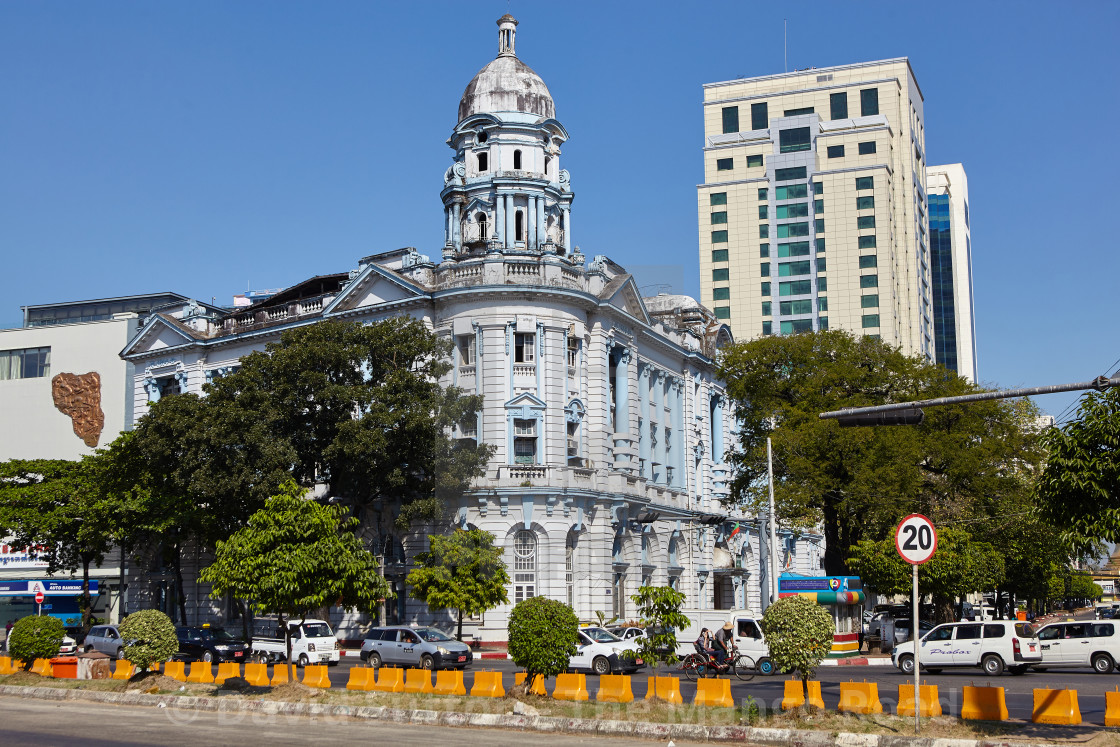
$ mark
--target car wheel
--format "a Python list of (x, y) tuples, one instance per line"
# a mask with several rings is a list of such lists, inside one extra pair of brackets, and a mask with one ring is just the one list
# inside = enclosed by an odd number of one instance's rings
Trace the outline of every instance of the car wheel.
[(124, 651), (123, 647), (119, 647), (116, 652), (116, 660), (120, 660), (124, 658)]
[(592, 670), (595, 675), (603, 675), (610, 674), (611, 670), (610, 663), (606, 657), (599, 656), (594, 659), (592, 665)]
[(1108, 654), (1100, 653), (1093, 656), (1091, 663), (1095, 672), (1101, 674), (1106, 674), (1112, 671), (1114, 667), (1114, 663), (1111, 657)]
[(209, 664), (213, 662), (214, 657), (213, 653), (209, 651), (205, 651), (202, 657), (202, 661)]
[(774, 665), (771, 659), (767, 657), (763, 657), (758, 662), (757, 666), (759, 673), (765, 676), (773, 675), (775, 671)]
[(260, 654), (257, 658), (257, 663), (267, 665), (270, 663), (270, 659), (269, 655), (265, 654)]
[(430, 655), (426, 654), (421, 657), (420, 664), (420, 668), (424, 670), (432, 670), (434, 667), (434, 658)]
[(912, 675), (914, 672), (914, 659), (912, 655), (903, 655), (898, 658), (898, 663), (897, 665), (900, 671), (905, 675)]
[(305, 667), (311, 662), (306, 654), (300, 654), (297, 660), (297, 666), (301, 667)]
[(990, 676), (998, 676), (1002, 674), (1004, 670), (1004, 663), (998, 655), (990, 654), (983, 657), (981, 665), (985, 673)]
[(367, 666), (374, 668), (380, 668), (382, 665), (382, 659), (380, 654), (376, 652), (371, 652), (368, 657), (367, 662)]

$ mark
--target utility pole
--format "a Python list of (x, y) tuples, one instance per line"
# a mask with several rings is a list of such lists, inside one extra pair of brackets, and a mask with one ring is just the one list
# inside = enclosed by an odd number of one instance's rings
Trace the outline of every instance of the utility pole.
[[(776, 543), (776, 516), (774, 494), (774, 484), (772, 458), (772, 443), (769, 435), (767, 441), (769, 508), (769, 556), (768, 560), (769, 572), (769, 589), (770, 603), (775, 602), (778, 598), (777, 548)], [(773, 428), (774, 419), (770, 419)]]

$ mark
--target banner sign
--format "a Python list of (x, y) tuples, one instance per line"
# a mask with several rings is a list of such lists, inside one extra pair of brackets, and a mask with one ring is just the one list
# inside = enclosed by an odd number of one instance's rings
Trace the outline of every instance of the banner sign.
[(32, 552), (17, 549), (5, 540), (0, 542), (0, 570), (35, 569), (46, 568), (48, 564), (39, 558)]
[[(57, 580), (49, 579), (36, 580), (0, 581), (0, 596), (33, 596), (40, 588), (45, 596), (73, 596), (82, 594), (82, 579)], [(99, 580), (91, 579), (89, 583), (91, 595), (98, 595)]]

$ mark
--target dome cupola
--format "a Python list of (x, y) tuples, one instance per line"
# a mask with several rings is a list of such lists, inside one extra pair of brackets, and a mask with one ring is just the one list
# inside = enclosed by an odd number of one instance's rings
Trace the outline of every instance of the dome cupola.
[(459, 122), (476, 113), (514, 112), (534, 115), (547, 119), (555, 118), (554, 102), (543, 80), (527, 65), (518, 59), (515, 52), (515, 35), (518, 22), (511, 15), (507, 14), (498, 20), (499, 32), (499, 52), (497, 57), (478, 72), (466, 87), (458, 108)]

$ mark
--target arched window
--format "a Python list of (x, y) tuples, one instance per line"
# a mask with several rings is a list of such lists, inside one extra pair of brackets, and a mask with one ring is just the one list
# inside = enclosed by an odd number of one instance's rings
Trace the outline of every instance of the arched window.
[(483, 212), (476, 213), (476, 221), (479, 226), (479, 236), (480, 240), (485, 241), (489, 239), (487, 220), (487, 215)]
[(518, 209), (515, 214), (515, 241), (524, 241), (524, 211)]
[(526, 530), (521, 530), (515, 535), (514, 544), (514, 579), (515, 603), (531, 598), (536, 596), (537, 540), (533, 532)]
[(478, 170), (480, 173), (488, 171), (488, 155), (486, 152), (482, 152), (477, 155)]
[(513, 166), (514, 170), (522, 170), (522, 155), (520, 150), (515, 150), (513, 156)]

